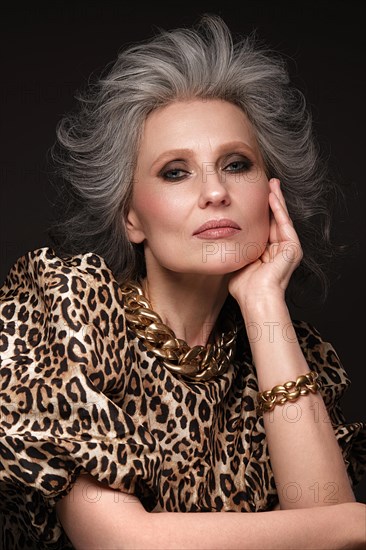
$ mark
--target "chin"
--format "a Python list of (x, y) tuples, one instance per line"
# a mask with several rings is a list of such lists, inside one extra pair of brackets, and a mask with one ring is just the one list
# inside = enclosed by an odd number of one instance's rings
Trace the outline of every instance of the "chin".
[(201, 263), (197, 271), (202, 274), (223, 275), (229, 274), (239, 270), (246, 266), (249, 262), (245, 262), (242, 258), (240, 262), (235, 261), (233, 257), (232, 261), (227, 260), (225, 261), (208, 261), (205, 263)]
[(203, 269), (208, 268), (218, 273), (231, 273), (238, 270), (255, 261), (262, 255), (265, 249), (265, 245), (255, 240), (243, 243), (237, 242), (206, 242), (202, 247), (200, 260)]

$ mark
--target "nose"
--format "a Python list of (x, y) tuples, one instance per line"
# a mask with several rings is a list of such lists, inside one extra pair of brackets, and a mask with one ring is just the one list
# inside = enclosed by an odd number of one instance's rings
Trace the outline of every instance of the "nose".
[(199, 201), (199, 205), (201, 208), (205, 208), (210, 205), (215, 206), (228, 206), (231, 202), (227, 187), (225, 184), (225, 178), (220, 177), (220, 175), (214, 165), (207, 165), (203, 167), (201, 178), (201, 184)]

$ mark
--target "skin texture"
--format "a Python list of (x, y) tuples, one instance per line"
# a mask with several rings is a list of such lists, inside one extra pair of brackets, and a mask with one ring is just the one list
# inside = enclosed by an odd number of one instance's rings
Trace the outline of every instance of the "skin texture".
[(314, 549), (318, 550), (365, 549), (365, 506), (360, 503), (351, 503), (313, 508), (247, 514), (243, 513), (220, 513), (214, 512), (196, 513), (147, 513), (137, 498), (108, 488), (88, 475), (81, 475), (69, 495), (57, 504), (57, 511), (66, 531), (76, 550), (149, 550), (276, 550)]
[[(137, 160), (132, 202), (126, 223), (130, 241), (144, 244), (148, 277), (145, 282), (151, 301), (178, 336), (187, 340), (190, 345), (206, 344), (208, 327), (212, 327), (227, 295), (228, 276), (259, 257), (265, 249), (268, 238), (270, 221), (268, 197), (270, 191), (268, 180), (252, 127), (242, 110), (228, 102), (217, 100), (211, 101), (196, 100), (187, 102), (178, 102), (156, 110), (147, 118)], [(193, 234), (205, 221), (229, 218), (242, 228), (233, 236), (203, 240)]]
[[(131, 242), (144, 244), (147, 272), (144, 282), (145, 292), (164, 322), (173, 329), (177, 337), (185, 339), (189, 345), (206, 344), (208, 335), (229, 292), (239, 303), (248, 335), (261, 392), (310, 371), (293, 330), (285, 298), (285, 290), (302, 257), (301, 245), (288, 212), (279, 181), (267, 178), (253, 130), (246, 116), (239, 108), (224, 101), (195, 100), (175, 103), (155, 111), (147, 118), (139, 150), (131, 206), (125, 222)], [(343, 459), (321, 396), (319, 392), (302, 397), (297, 401), (301, 416), (293, 423), (290, 403), (263, 415), (272, 466), (278, 490), (280, 509), (259, 514), (189, 513), (146, 513), (139, 501), (115, 500), (115, 492), (87, 476), (82, 476), (72, 491), (72, 498), (65, 497), (56, 507), (60, 520), (76, 548), (218, 548), (222, 549), (267, 548), (363, 548), (365, 543), (365, 506), (355, 502)], [(241, 228), (230, 236), (212, 235), (210, 240), (201, 239), (194, 235), (195, 230), (208, 220), (232, 219)], [(96, 506), (85, 501), (80, 483), (88, 483), (101, 492), (102, 498)], [(329, 483), (335, 489), (333, 502), (327, 501)], [(319, 488), (318, 499), (314, 500), (314, 483)], [(322, 422), (315, 422), (314, 411), (318, 411)], [(295, 498), (289, 487), (297, 489), (299, 498)], [(230, 253), (237, 245), (240, 254)]]
[[(252, 128), (246, 116), (238, 107), (223, 101), (197, 101), (176, 103), (155, 111), (148, 117), (140, 147), (134, 182), (133, 205), (129, 214), (129, 234), (134, 243), (145, 241), (145, 250), (150, 268), (164, 267), (178, 273), (197, 274), (224, 274), (239, 269), (254, 258), (254, 248), (245, 256), (246, 245), (253, 242), (258, 243), (258, 253), (262, 250), (267, 241), (268, 233), (268, 182)], [(228, 254), (222, 258), (220, 254), (207, 254), (207, 262), (202, 262), (202, 241), (193, 236), (194, 231), (208, 219), (232, 218), (242, 229), (233, 239), (240, 244), (242, 254), (237, 258), (235, 254)], [(239, 170), (248, 157), (253, 165), (245, 169)], [(171, 179), (163, 178), (167, 171)], [(231, 238), (218, 240), (231, 242)]]

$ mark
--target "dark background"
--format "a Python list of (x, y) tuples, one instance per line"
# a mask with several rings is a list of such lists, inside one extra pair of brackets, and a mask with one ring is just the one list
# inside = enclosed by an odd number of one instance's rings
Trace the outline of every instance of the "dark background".
[[(52, 217), (52, 202), (54, 195), (47, 164), (47, 153), (54, 140), (56, 124), (62, 115), (74, 106), (75, 90), (85, 85), (91, 73), (100, 72), (126, 44), (147, 38), (159, 27), (168, 28), (193, 24), (203, 12), (217, 13), (223, 17), (234, 33), (244, 34), (256, 29), (259, 37), (287, 58), (292, 78), (307, 97), (313, 113), (316, 132), (331, 168), (342, 181), (348, 204), (336, 216), (336, 235), (351, 245), (348, 255), (332, 267), (332, 284), (330, 294), (325, 304), (318, 303), (310, 291), (303, 308), (293, 308), (292, 316), (310, 321), (318, 328), (324, 338), (334, 345), (352, 381), (351, 387), (343, 398), (343, 409), (349, 422), (365, 420), (365, 301), (364, 220), (365, 194), (363, 162), (366, 152), (364, 135), (365, 131), (364, 84), (365, 13), (362, 1), (300, 2), (241, 0), (241, 2), (195, 2), (195, 9), (189, 11), (185, 2), (149, 5), (138, 2), (76, 2), (72, 5), (56, 2), (46, 7), (31, 3), (21, 8), (14, 4), (1, 9), (2, 58), (1, 111), (2, 128), (0, 202), (0, 282), (4, 279), (12, 263), (26, 251), (50, 244), (46, 232)], [(357, 499), (366, 502), (366, 481), (365, 477), (356, 491)]]

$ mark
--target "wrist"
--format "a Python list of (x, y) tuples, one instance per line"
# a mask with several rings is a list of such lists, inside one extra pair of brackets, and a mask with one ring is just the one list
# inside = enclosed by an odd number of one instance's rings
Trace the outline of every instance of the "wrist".
[(245, 296), (239, 299), (238, 302), (244, 319), (251, 319), (255, 318), (258, 320), (262, 319), (265, 320), (270, 316), (274, 315), (277, 317), (285, 315), (287, 319), (289, 313), (284, 294), (282, 293), (276, 293), (278, 294), (257, 295)]

